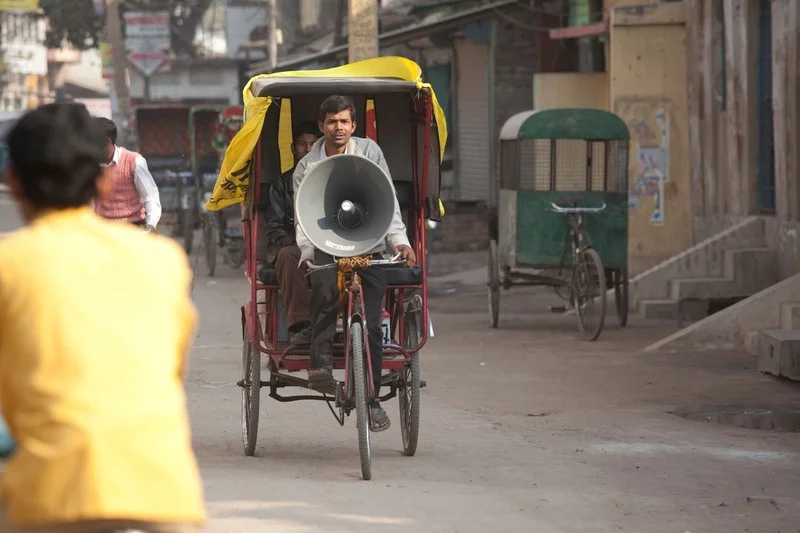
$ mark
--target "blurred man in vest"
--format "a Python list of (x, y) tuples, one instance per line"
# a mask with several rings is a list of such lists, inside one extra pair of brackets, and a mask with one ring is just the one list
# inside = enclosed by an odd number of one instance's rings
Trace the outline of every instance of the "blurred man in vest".
[(106, 219), (125, 221), (143, 227), (149, 231), (155, 231), (161, 216), (161, 207), (158, 189), (143, 156), (116, 145), (117, 129), (113, 121), (98, 116), (95, 121), (105, 134), (106, 162), (102, 166), (114, 173), (110, 194), (106, 199), (98, 199), (95, 204), (95, 209), (98, 214)]

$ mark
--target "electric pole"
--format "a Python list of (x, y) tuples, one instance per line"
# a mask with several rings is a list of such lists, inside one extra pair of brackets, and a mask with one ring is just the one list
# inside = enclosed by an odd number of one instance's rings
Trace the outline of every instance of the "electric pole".
[(127, 76), (127, 59), (120, 18), (119, 0), (106, 0), (106, 36), (112, 50), (114, 65), (114, 84), (118, 102), (116, 122), (120, 125), (118, 137), (118, 145), (126, 146), (125, 142), (128, 137), (128, 129), (131, 116), (131, 104)]
[(358, 61), (379, 56), (378, 27), (378, 0), (349, 0), (348, 23), (348, 62)]
[(278, 15), (277, 0), (268, 0), (269, 34), (268, 38), (269, 40), (268, 51), (270, 70), (270, 72), (274, 72), (277, 66), (278, 49), (277, 22)]

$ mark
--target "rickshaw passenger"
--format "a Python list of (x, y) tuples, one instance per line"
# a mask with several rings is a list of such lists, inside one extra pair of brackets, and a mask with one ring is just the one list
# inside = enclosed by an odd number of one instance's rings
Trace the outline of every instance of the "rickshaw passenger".
[[(321, 104), (319, 115), (319, 128), (324, 136), (317, 141), (306, 156), (298, 163), (293, 177), (295, 191), (308, 172), (328, 156), (344, 153), (361, 155), (377, 164), (387, 175), (391, 176), (383, 153), (379, 145), (370, 139), (352, 137), (356, 127), (356, 111), (352, 98), (332, 94)], [(332, 369), (332, 347), (336, 329), (339, 293), (337, 285), (337, 273), (333, 270), (316, 271), (310, 275), (311, 287), (310, 304), (312, 327), (312, 336), (308, 377), (311, 388), (328, 389), (333, 382)], [(386, 290), (386, 273), (377, 267), (360, 270), (376, 396), (380, 388), (382, 360), (382, 336), (380, 327), (383, 298)], [(387, 237), (395, 252), (400, 253), (410, 267), (415, 264), (416, 258), (409, 242), (397, 199), (395, 197), (394, 216)], [(332, 257), (314, 248), (298, 224), (296, 234), (297, 244), (301, 252), (299, 267), (305, 269), (308, 261), (318, 264), (327, 264), (333, 261)], [(389, 418), (377, 400), (371, 406), (371, 431), (381, 431), (388, 429), (390, 425)]]
[(90, 206), (94, 197), (108, 194), (110, 172), (102, 170), (104, 135), (82, 104), (46, 104), (22, 117), (8, 136), (10, 163), (8, 178), (12, 195), (19, 206), (26, 225), (0, 241), (0, 407), (18, 447), (1, 479), (0, 531), (69, 532), (143, 530), (154, 533), (199, 531), (205, 517), (201, 478), (192, 448), (183, 379), (198, 317), (189, 293), (191, 272), (185, 252), (171, 239), (146, 235), (133, 226), (110, 222), (96, 215)]
[(148, 168), (146, 160), (142, 155), (117, 146), (117, 128), (113, 121), (102, 117), (95, 117), (95, 124), (104, 131), (105, 137), (104, 143), (106, 154), (101, 166), (112, 170), (114, 179), (108, 198), (95, 200), (95, 210), (101, 216), (108, 219), (126, 221), (152, 231), (156, 229), (161, 216), (162, 209), (158, 188)]
[(291, 148), (294, 159), (294, 167), (273, 181), (267, 194), (262, 195), (260, 201), (265, 218), (266, 236), (266, 261), (273, 265), (286, 303), (286, 315), (289, 333), (289, 343), (293, 345), (308, 345), (311, 341), (311, 324), (309, 314), (309, 296), (304, 276), (297, 267), (301, 254), (296, 242), (295, 234), (293, 174), (298, 162), (307, 154), (320, 135), (319, 128), (314, 122), (304, 122), (295, 127)]

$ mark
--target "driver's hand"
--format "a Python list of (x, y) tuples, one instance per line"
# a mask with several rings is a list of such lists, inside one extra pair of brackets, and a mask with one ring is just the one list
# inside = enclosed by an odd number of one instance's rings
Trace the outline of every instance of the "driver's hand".
[(152, 225), (146, 225), (145, 227), (145, 231), (149, 233), (153, 233), (158, 234), (158, 231), (156, 227)]
[(400, 245), (395, 249), (395, 253), (400, 253), (402, 258), (406, 261), (406, 267), (411, 268), (416, 265), (416, 256), (414, 250), (410, 246), (406, 245)]

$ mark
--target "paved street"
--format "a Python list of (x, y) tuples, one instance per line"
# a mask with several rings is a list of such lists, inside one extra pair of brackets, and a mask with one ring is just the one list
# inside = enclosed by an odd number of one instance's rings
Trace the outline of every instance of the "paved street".
[[(340, 428), (322, 402), (285, 404), (263, 397), (257, 457), (244, 458), (241, 441), (239, 374), (241, 353), (239, 311), (248, 289), (242, 274), (223, 266), (214, 280), (206, 277), (200, 260), (193, 296), (203, 321), (192, 354), (188, 391), (196, 450), (201, 464), (213, 532), (499, 532), (693, 532), (799, 532), (800, 525), (800, 434), (754, 430), (686, 420), (668, 412), (677, 408), (725, 405), (800, 405), (800, 388), (755, 373), (752, 359), (741, 354), (716, 352), (640, 354), (640, 348), (677, 327), (673, 324), (632, 320), (629, 328), (620, 331), (613, 315), (597, 344), (577, 341), (574, 317), (549, 315), (545, 306), (557, 300), (545, 289), (513, 289), (502, 294), (500, 330), (488, 328), (482, 256), (474, 255), (474, 269), (431, 280), (437, 292), (430, 302), (436, 335), (423, 352), (422, 429), (417, 457), (403, 457), (396, 400), (386, 406), (394, 426), (373, 438), (373, 481), (361, 481), (354, 416)], [(0, 195), (0, 232), (9, 229), (16, 219)]]

